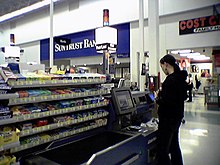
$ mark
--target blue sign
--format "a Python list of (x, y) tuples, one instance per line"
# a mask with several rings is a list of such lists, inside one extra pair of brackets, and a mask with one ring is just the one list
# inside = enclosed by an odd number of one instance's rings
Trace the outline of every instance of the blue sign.
[[(95, 28), (94, 30), (90, 30), (82, 32), (65, 35), (61, 36), (55, 37), (54, 44), (54, 59), (69, 58), (79, 57), (88, 56), (92, 56), (103, 55), (101, 54), (96, 52), (95, 43)], [(118, 42), (116, 54), (130, 54), (130, 26), (129, 22), (124, 24), (117, 25), (115, 26), (111, 26), (118, 30)], [(44, 60), (49, 60), (49, 38), (40, 41), (40, 57), (41, 61)], [(71, 43), (66, 45), (67, 44), (61, 44), (57, 42), (56, 38), (60, 38), (68, 40), (71, 40)]]

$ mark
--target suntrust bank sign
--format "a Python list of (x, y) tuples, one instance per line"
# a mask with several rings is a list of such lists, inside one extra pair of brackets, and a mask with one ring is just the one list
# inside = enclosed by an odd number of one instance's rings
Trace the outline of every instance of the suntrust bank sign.
[(65, 45), (55, 44), (55, 52), (59, 52), (72, 50), (76, 50), (90, 48), (95, 47), (95, 40), (84, 39), (83, 41), (79, 42), (71, 43), (67, 45)]
[[(86, 56), (90, 56), (103, 55), (101, 54), (96, 52), (96, 50), (95, 45), (96, 47), (95, 38), (95, 28), (94, 30), (90, 30), (82, 32), (76, 33), (60, 36), (54, 37), (57, 38), (61, 38), (65, 40), (65, 39), (69, 41), (69, 43), (65, 44), (61, 42), (57, 42), (55, 38), (54, 43), (54, 59), (68, 58), (81, 57)], [(127, 23), (126, 24), (122, 24), (115, 26), (112, 27), (117, 28), (118, 32), (118, 37), (117, 54), (122, 54), (129, 55), (130, 53), (130, 25), (131, 24)], [(44, 60), (49, 60), (49, 38), (40, 41), (40, 53), (41, 61)]]

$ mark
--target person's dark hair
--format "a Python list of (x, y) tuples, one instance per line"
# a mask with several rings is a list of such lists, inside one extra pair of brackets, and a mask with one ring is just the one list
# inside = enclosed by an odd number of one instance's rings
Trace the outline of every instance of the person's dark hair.
[(166, 55), (160, 59), (160, 63), (163, 64), (166, 62), (167, 63), (174, 67), (174, 72), (180, 72), (180, 70), (179, 66), (176, 61), (176, 60), (172, 55), (168, 54)]

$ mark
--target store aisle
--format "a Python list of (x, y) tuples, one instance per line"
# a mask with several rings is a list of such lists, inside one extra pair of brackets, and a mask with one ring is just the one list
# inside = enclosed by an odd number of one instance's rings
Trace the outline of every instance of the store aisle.
[(219, 148), (220, 150), (220, 111), (211, 111), (207, 110), (207, 106), (204, 103), (204, 96), (199, 95), (193, 98), (193, 102), (190, 103), (186, 102), (185, 105), (185, 117), (186, 123), (181, 126), (180, 132), (180, 136), (181, 140), (180, 141), (184, 159), (184, 165), (219, 165), (220, 163)]

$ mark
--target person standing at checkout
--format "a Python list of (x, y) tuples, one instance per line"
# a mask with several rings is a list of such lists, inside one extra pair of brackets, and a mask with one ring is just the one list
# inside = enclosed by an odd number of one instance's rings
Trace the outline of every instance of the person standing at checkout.
[(167, 54), (162, 58), (160, 60), (160, 65), (163, 71), (167, 76), (163, 83), (162, 82), (162, 87), (159, 91), (155, 92), (155, 99), (158, 106), (158, 112), (159, 120), (157, 140), (158, 140), (157, 151), (157, 155), (156, 157), (157, 161), (157, 165), (183, 165), (183, 160), (181, 151), (179, 143), (179, 130), (182, 120), (184, 116), (184, 101), (187, 97), (187, 85), (185, 81), (188, 75), (183, 71), (181, 71), (177, 63), (175, 58), (171, 55)]

